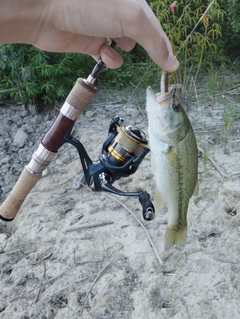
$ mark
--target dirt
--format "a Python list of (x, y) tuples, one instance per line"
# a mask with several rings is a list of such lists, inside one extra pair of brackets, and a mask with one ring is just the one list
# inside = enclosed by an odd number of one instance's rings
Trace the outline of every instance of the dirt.
[[(95, 192), (81, 185), (82, 170), (77, 151), (70, 145), (63, 145), (54, 161), (49, 166), (45, 176), (41, 179), (28, 196), (14, 221), (9, 223), (0, 221), (0, 261), (1, 265), (0, 298), (0, 318), (5, 319), (58, 319), (62, 318), (105, 319), (109, 318), (120, 319), (233, 319), (240, 318), (240, 171), (240, 138), (238, 112), (239, 102), (235, 95), (226, 92), (215, 99), (207, 93), (198, 98), (194, 97), (188, 112), (194, 128), (198, 144), (204, 151), (199, 153), (199, 195), (191, 199), (188, 214), (189, 227), (186, 248), (174, 248), (166, 252), (163, 248), (163, 241), (167, 220), (167, 213), (166, 209), (156, 215), (153, 221), (145, 221), (142, 216), (141, 205), (136, 197), (122, 197), (103, 192)], [(98, 94), (87, 110), (79, 119), (74, 127), (74, 136), (81, 140), (93, 160), (97, 160), (101, 150), (101, 145), (106, 138), (111, 117), (116, 114), (125, 118), (125, 125), (136, 125), (146, 132), (148, 123), (144, 107), (144, 93), (140, 94), (141, 106), (135, 98), (126, 104), (127, 96), (120, 92), (106, 90)], [(113, 185), (125, 191), (147, 190), (153, 199), (155, 186), (150, 165), (150, 153), (142, 162), (137, 172), (129, 177), (120, 180)], [(46, 131), (39, 129), (39, 135), (35, 136), (31, 145), (25, 145), (15, 156), (20, 162), (22, 168), (28, 162), (33, 149), (37, 147), (41, 137)], [(231, 103), (233, 113), (231, 125), (226, 125), (226, 114)], [(11, 106), (15, 113), (22, 112), (21, 106)], [(56, 111), (50, 110), (50, 120), (55, 117)], [(8, 194), (3, 192), (2, 203)], [(6, 112), (5, 106), (1, 106), (1, 112)], [(76, 229), (82, 225), (86, 225), (85, 229)], [(90, 227), (101, 222), (102, 226)], [(10, 135), (9, 144), (15, 136)]]

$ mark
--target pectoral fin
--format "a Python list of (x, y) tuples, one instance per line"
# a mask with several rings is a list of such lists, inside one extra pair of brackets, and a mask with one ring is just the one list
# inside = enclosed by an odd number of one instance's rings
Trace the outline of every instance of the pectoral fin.
[(157, 211), (161, 211), (164, 206), (165, 206), (165, 202), (164, 202), (160, 193), (156, 188), (156, 190), (154, 198), (154, 204), (155, 208)]
[(177, 156), (176, 154), (171, 147), (170, 147), (168, 151), (167, 153), (166, 151), (166, 157), (168, 158), (169, 162), (171, 162), (172, 165), (177, 166), (178, 162), (177, 161)]
[(169, 144), (165, 143), (161, 146), (161, 150), (163, 153), (167, 153), (171, 150), (171, 146)]

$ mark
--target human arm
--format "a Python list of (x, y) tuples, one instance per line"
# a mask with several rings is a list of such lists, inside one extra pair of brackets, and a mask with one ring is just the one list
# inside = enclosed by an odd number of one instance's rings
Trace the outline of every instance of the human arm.
[(109, 47), (105, 43), (107, 37), (115, 40), (120, 48), (126, 51), (130, 51), (134, 46), (136, 42), (142, 46), (147, 52), (154, 62), (167, 71), (174, 71), (178, 66), (178, 61), (174, 59), (171, 45), (160, 24), (145, 0), (40, 0), (36, 1), (32, 0), (0, 0), (0, 43), (26, 43), (31, 44), (43, 50), (58, 52), (80, 52), (91, 55), (98, 60), (100, 55), (109, 68), (114, 68), (119, 67), (122, 63), (122, 59), (121, 55)]

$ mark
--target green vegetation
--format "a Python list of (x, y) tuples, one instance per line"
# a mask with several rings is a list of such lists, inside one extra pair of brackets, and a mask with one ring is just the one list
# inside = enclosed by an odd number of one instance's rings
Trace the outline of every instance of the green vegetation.
[(40, 102), (48, 103), (52, 103), (58, 99), (66, 97), (74, 83), (76, 78), (80, 76), (84, 68), (92, 68), (92, 63), (87, 56), (79, 54), (65, 54), (49, 53), (39, 50), (32, 46), (21, 44), (9, 44), (0, 46), (0, 89), (13, 89), (10, 93), (10, 98), (16, 101), (19, 101), (25, 104), (36, 104)]
[[(226, 64), (234, 65), (234, 69), (240, 69), (240, 22), (239, 18), (240, 10), (240, 4), (238, 0), (215, 0), (207, 14), (203, 15), (210, 2), (206, 0), (179, 1), (174, 11), (169, 10), (172, 0), (150, 0), (148, 2), (160, 21), (165, 31), (172, 42), (174, 50), (181, 65), (178, 71), (173, 73), (174, 81), (182, 84), (185, 89), (189, 81), (189, 73), (195, 84), (199, 74), (203, 70), (209, 70), (212, 80), (211, 85), (213, 86), (215, 81), (214, 70)], [(29, 45), (17, 44), (0, 45), (0, 98), (5, 99), (9, 98), (24, 104), (39, 104), (53, 103), (58, 100), (66, 97), (78, 77), (86, 78), (96, 63), (92, 58), (82, 54), (66, 54), (43, 52)], [(137, 86), (141, 81), (141, 85), (145, 86), (153, 83), (156, 78), (161, 72), (160, 68), (152, 63), (144, 50), (138, 46), (129, 53), (123, 53), (125, 63), (119, 70), (110, 70), (101, 74), (98, 81), (98, 86), (121, 88), (132, 84)], [(194, 33), (188, 36), (195, 27)]]

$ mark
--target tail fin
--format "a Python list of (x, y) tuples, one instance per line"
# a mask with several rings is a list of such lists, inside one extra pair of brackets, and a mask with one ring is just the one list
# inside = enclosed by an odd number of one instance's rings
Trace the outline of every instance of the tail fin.
[(164, 242), (164, 246), (165, 250), (169, 249), (174, 245), (185, 246), (186, 242), (187, 234), (187, 225), (186, 225), (180, 229), (176, 229), (170, 228), (168, 225), (165, 235)]

